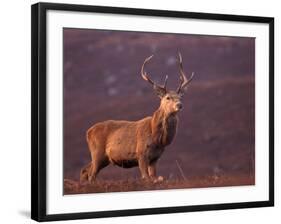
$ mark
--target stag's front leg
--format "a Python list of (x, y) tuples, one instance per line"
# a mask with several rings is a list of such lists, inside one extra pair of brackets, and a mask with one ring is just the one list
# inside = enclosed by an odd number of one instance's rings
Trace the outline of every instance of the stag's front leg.
[(149, 179), (148, 170), (148, 161), (145, 157), (141, 157), (138, 162), (139, 164), (139, 168), (141, 173), (142, 179)]
[(148, 168), (148, 173), (150, 178), (155, 179), (156, 177), (156, 163), (153, 163), (149, 165)]
[(155, 182), (160, 182), (164, 180), (165, 179), (161, 176), (156, 177), (156, 162), (153, 163), (148, 166), (148, 170), (149, 176), (153, 181), (153, 182), (157, 183)]

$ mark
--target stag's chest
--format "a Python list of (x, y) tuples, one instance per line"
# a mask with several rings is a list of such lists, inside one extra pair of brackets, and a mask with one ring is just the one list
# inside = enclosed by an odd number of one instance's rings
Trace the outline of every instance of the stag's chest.
[(158, 146), (162, 146), (163, 147), (169, 145), (173, 140), (176, 133), (177, 125), (177, 118), (175, 117), (170, 117), (165, 120), (162, 121), (162, 123), (159, 123), (158, 133), (154, 136), (158, 137), (153, 139), (156, 140), (158, 144)]
[(177, 117), (171, 116), (173, 117), (168, 118), (166, 122), (166, 130), (164, 135), (165, 137), (165, 144), (167, 145), (171, 144), (171, 143), (173, 140), (175, 136), (177, 129)]

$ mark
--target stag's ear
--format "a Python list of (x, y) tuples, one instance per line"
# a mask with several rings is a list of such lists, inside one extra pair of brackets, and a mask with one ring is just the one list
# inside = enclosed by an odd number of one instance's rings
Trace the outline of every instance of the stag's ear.
[(158, 97), (163, 98), (166, 94), (166, 89), (156, 85), (153, 85), (154, 92), (156, 93)]

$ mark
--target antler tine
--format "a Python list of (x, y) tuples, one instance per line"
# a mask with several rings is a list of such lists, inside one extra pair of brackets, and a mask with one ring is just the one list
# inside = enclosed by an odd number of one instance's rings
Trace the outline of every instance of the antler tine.
[(142, 77), (145, 81), (147, 81), (155, 87), (160, 88), (166, 91), (166, 87), (168, 78), (168, 76), (165, 77), (164, 85), (163, 87), (157, 84), (149, 78), (148, 74), (144, 71), (145, 64), (149, 61), (150, 61), (153, 56), (152, 54), (151, 56), (145, 59), (141, 69), (141, 73)]
[(181, 90), (185, 88), (192, 80), (194, 75), (194, 72), (192, 72), (191, 78), (187, 79), (183, 69), (182, 58), (181, 54), (182, 53), (178, 52), (178, 59), (180, 70), (179, 69), (180, 75), (180, 83), (178, 88), (177, 89), (177, 93), (181, 92)]
[(144, 71), (144, 67), (147, 62), (150, 61), (153, 56), (152, 54), (151, 56), (150, 56), (145, 59), (141, 69), (141, 73), (142, 77), (144, 80), (149, 82), (150, 84), (155, 85), (155, 83), (149, 78), (147, 73)]
[(194, 75), (194, 73), (193, 71), (190, 77), (186, 82), (186, 83), (183, 84), (182, 87), (183, 88), (189, 84), (192, 80)]
[(163, 88), (166, 89), (168, 77), (168, 75), (166, 75), (165, 78), (164, 84)]

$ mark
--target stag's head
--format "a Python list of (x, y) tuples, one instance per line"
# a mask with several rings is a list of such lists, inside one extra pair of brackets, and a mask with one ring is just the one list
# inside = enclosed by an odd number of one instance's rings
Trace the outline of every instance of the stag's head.
[(175, 91), (171, 90), (167, 90), (167, 84), (168, 76), (165, 77), (165, 80), (164, 85), (159, 85), (152, 81), (149, 76), (144, 70), (145, 64), (154, 56), (152, 55), (144, 60), (141, 70), (141, 74), (143, 79), (152, 85), (154, 90), (156, 94), (160, 97), (161, 101), (160, 107), (164, 110), (165, 114), (169, 115), (170, 114), (175, 114), (180, 111), (183, 107), (181, 101), (183, 96), (187, 89), (188, 85), (191, 81), (194, 75), (194, 73), (192, 73), (190, 78), (188, 80), (183, 70), (182, 59), (180, 52), (178, 55), (179, 72), (180, 76), (180, 82), (178, 87)]

